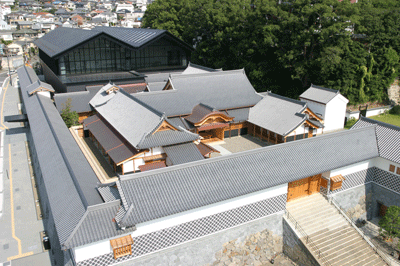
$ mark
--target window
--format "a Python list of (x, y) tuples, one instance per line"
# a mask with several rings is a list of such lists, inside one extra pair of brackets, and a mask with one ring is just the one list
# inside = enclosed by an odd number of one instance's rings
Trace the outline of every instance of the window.
[(397, 167), (397, 169), (396, 174), (400, 175), (400, 167)]
[(132, 253), (132, 248), (133, 240), (131, 235), (130, 235), (119, 238), (110, 240), (110, 243), (113, 250), (114, 258), (115, 259), (128, 255), (131, 255)]
[(395, 166), (394, 165), (390, 165), (389, 167), (389, 171), (394, 173), (395, 170)]

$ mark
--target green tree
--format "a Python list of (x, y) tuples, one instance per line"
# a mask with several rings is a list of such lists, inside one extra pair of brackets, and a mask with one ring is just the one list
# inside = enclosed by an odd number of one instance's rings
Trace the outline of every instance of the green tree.
[(61, 116), (68, 128), (69, 128), (72, 126), (79, 125), (79, 116), (76, 111), (71, 111), (72, 106), (71, 102), (71, 98), (68, 98), (65, 104), (61, 105), (64, 107), (61, 112)]
[(396, 206), (390, 206), (387, 210), (385, 215), (379, 222), (380, 229), (381, 233), (388, 238), (399, 237), (400, 237), (400, 207)]

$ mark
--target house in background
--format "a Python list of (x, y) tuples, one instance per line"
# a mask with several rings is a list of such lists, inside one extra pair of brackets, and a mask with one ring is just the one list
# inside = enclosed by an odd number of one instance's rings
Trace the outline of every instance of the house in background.
[(344, 128), (346, 112), (346, 108), (349, 100), (344, 97), (338, 90), (335, 90), (318, 86), (312, 84), (311, 87), (301, 94), (299, 97), (301, 101), (307, 102), (309, 109), (319, 116), (325, 121), (324, 126), (325, 126), (324, 131), (327, 132), (332, 131), (339, 130)]

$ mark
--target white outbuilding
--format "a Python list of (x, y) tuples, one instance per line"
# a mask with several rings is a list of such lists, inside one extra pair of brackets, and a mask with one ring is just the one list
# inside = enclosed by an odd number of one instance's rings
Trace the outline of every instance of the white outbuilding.
[(344, 128), (346, 109), (349, 100), (342, 95), (341, 95), (339, 91), (331, 89), (318, 86), (311, 84), (310, 88), (303, 92), (299, 97), (301, 101), (307, 102), (307, 106), (315, 113), (323, 118), (325, 127), (324, 132), (334, 131)]

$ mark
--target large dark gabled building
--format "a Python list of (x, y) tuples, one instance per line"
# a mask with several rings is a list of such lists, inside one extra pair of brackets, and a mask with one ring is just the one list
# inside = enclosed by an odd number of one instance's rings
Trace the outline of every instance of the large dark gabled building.
[(86, 30), (66, 28), (57, 28), (35, 42), (39, 49), (39, 53), (46, 81), (52, 85), (57, 92), (82, 91), (88, 85), (95, 85), (104, 84), (111, 80), (117, 84), (128, 84), (134, 81), (142, 81), (144, 77), (143, 73), (149, 72), (180, 69), (185, 69), (190, 59), (190, 55), (193, 48), (165, 30), (104, 27), (96, 27), (91, 30)]

